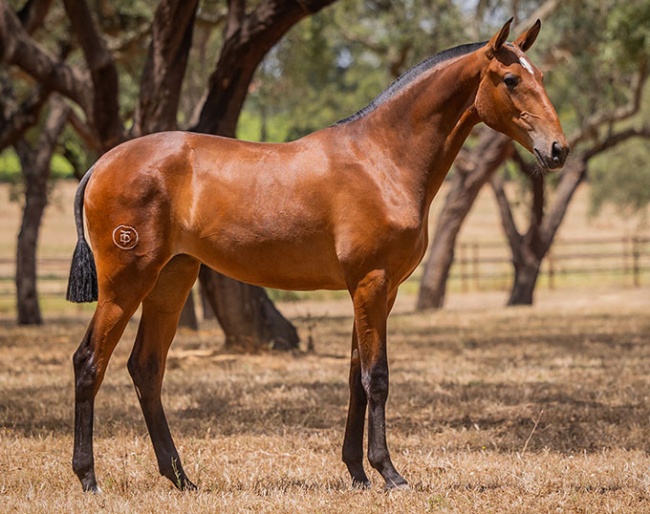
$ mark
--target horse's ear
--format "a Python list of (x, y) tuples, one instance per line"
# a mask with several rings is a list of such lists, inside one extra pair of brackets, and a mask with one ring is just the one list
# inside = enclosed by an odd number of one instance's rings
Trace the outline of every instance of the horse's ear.
[(487, 44), (487, 54), (489, 59), (492, 59), (501, 47), (506, 41), (509, 34), (510, 28), (513, 18), (511, 17), (504, 25), (499, 32), (492, 37)]
[(532, 27), (527, 31), (519, 36), (513, 43), (514, 45), (518, 47), (525, 52), (532, 46), (536, 39), (539, 33), (541, 26), (541, 21), (538, 19)]

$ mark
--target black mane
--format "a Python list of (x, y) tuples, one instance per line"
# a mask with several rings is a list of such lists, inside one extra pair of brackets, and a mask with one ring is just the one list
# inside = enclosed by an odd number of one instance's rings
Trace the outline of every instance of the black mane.
[(368, 105), (355, 113), (335, 123), (334, 126), (345, 124), (356, 120), (363, 117), (374, 110), (379, 106), (392, 98), (395, 94), (414, 81), (417, 77), (441, 63), (473, 52), (485, 46), (487, 42), (474, 43), (464, 44), (441, 52), (430, 57), (409, 69), (394, 81), (378, 96)]

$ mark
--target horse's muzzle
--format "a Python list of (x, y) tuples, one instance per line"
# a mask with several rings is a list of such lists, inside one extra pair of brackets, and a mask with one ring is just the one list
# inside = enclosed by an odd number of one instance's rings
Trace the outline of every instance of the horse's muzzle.
[(551, 145), (550, 151), (541, 150), (540, 148), (536, 147), (534, 149), (534, 154), (541, 166), (548, 170), (556, 170), (562, 168), (570, 152), (570, 148), (566, 142), (560, 144), (558, 141), (554, 141)]

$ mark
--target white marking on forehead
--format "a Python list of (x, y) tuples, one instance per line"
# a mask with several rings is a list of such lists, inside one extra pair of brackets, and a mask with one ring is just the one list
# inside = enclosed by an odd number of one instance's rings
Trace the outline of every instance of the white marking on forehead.
[(524, 57), (520, 57), (519, 59), (521, 64), (523, 68), (527, 70), (529, 73), (534, 74), (534, 71), (532, 66), (530, 62)]

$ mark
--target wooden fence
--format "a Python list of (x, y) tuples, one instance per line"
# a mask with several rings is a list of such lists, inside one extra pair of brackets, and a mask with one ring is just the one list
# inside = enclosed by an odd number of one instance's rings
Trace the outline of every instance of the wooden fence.
[[(650, 282), (650, 237), (635, 237), (588, 239), (556, 240), (542, 264), (539, 281), (541, 285), (552, 289), (566, 285), (578, 284), (587, 286), (595, 280), (626, 286), (640, 287), (644, 283)], [(486, 242), (474, 243), (462, 242), (457, 246), (455, 259), (449, 278), (451, 284), (459, 287), (461, 291), (478, 290), (501, 289), (510, 287), (513, 277), (513, 270), (509, 248), (503, 242)]]
[[(605, 279), (613, 285), (637, 287), (650, 284), (650, 237), (625, 237), (619, 238), (556, 240), (549, 254), (543, 262), (539, 286), (552, 288), (568, 286), (577, 284), (587, 286), (595, 280), (601, 282)], [(457, 246), (455, 261), (450, 274), (450, 287), (465, 291), (480, 290), (507, 289), (511, 284), (513, 273), (509, 249), (503, 242), (462, 242)], [(66, 258), (49, 258), (38, 260), (38, 280), (39, 296), (64, 298), (70, 261)], [(14, 274), (15, 264), (13, 259), (0, 258), (0, 298), (11, 298), (15, 296)]]

